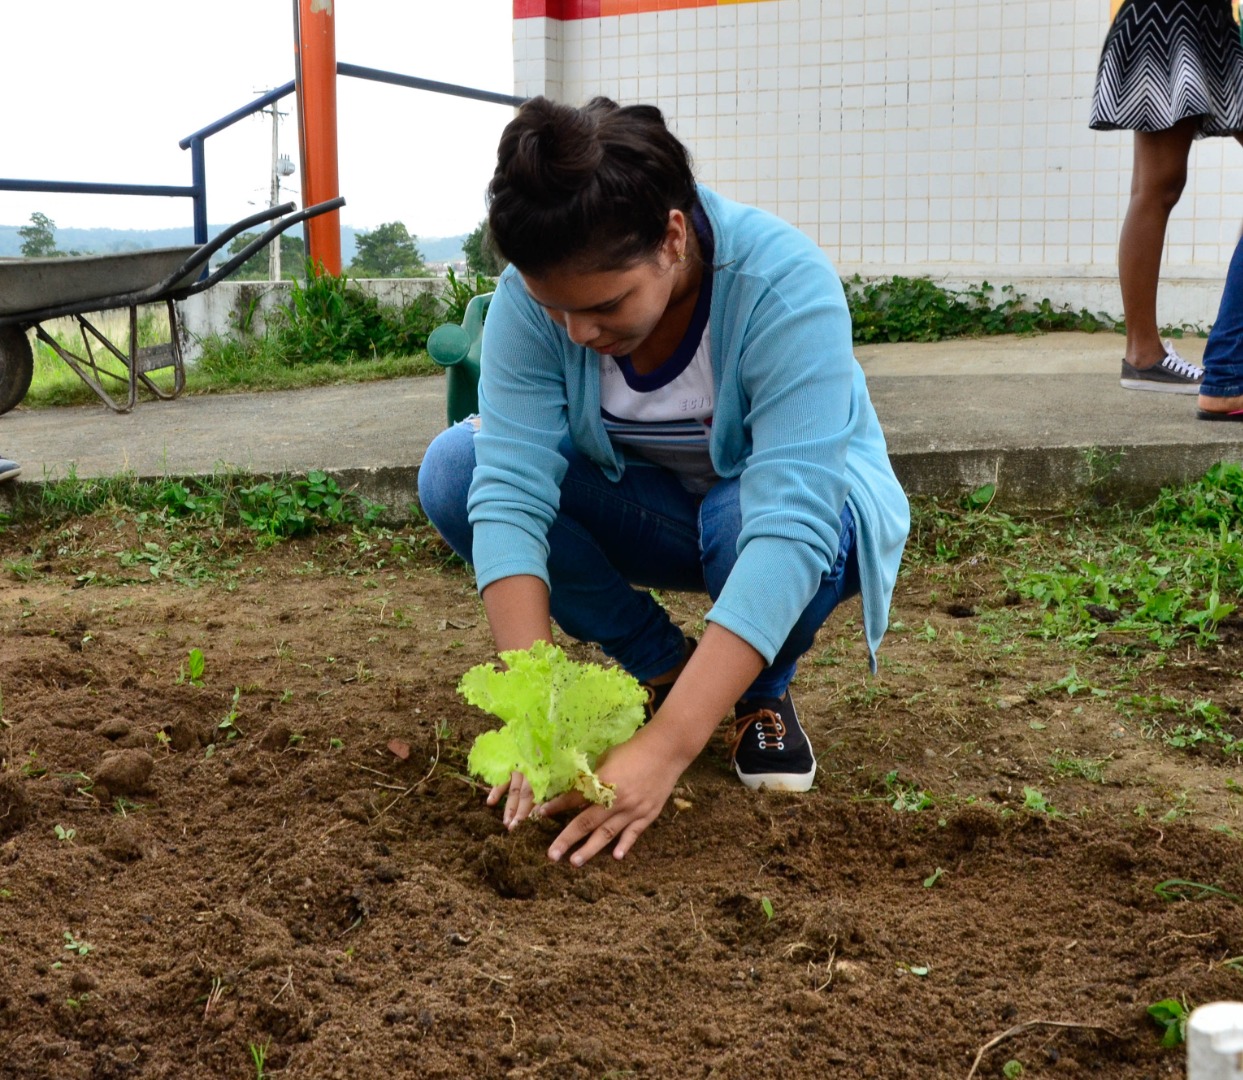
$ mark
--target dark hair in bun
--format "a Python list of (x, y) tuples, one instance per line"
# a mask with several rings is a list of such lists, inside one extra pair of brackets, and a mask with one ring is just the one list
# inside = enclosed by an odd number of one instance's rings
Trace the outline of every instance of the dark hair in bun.
[(659, 108), (648, 105), (621, 106), (601, 96), (578, 109), (537, 96), (526, 103), (504, 130), (498, 147), (497, 166), (488, 188), (489, 229), (494, 247), (521, 271), (537, 275), (569, 262), (586, 271), (622, 268), (653, 253), (665, 237), (670, 209), (690, 211), (698, 199), (688, 150), (668, 129)]

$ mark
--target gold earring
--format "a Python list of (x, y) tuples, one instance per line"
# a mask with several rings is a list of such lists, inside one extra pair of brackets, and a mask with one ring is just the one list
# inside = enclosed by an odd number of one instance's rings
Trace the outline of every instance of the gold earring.
[(680, 250), (677, 255), (677, 261), (680, 263), (684, 263), (687, 257), (685, 250)]

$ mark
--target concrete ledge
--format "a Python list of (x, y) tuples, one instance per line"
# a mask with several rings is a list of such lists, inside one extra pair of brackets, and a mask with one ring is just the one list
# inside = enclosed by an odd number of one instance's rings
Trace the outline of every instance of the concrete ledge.
[[(1151, 500), (1164, 486), (1196, 479), (1219, 460), (1243, 461), (1243, 424), (1197, 421), (1194, 396), (1126, 391), (1118, 383), (1122, 338), (1113, 334), (1052, 334), (857, 349), (896, 470), (910, 494), (956, 498), (994, 481), (998, 506), (1067, 506), (1090, 500), (1135, 503)], [(101, 405), (43, 410), (20, 407), (0, 418), (0, 453), (23, 464), (21, 485), (64, 476), (97, 477), (129, 472), (144, 478), (207, 475), (226, 467), (268, 477), (323, 469), (343, 487), (390, 507), (393, 520), (403, 520), (416, 499), (418, 467), (430, 440), (445, 426), (445, 379), (436, 376), (268, 393), (185, 397), (173, 402), (142, 401), (129, 415), (113, 415)], [(1185, 338), (1179, 347), (1193, 359), (1204, 342)]]
[(386, 509), (378, 516), (381, 523), (389, 525), (400, 525), (409, 522), (413, 516), (413, 510), (418, 506), (417, 487), (418, 466), (395, 466), (372, 468), (333, 469), (324, 470), (338, 485), (342, 491), (349, 491)]
[(1152, 501), (1162, 488), (1199, 479), (1212, 466), (1223, 460), (1243, 461), (1243, 430), (1238, 441), (1208, 445), (1190, 442), (1158, 445), (1115, 445), (1049, 448), (1009, 448), (897, 453), (890, 455), (897, 475), (908, 494), (956, 499), (992, 482), (998, 487), (993, 506), (1005, 509), (1025, 507), (1051, 508), (1080, 505), (1090, 501), (1136, 506)]

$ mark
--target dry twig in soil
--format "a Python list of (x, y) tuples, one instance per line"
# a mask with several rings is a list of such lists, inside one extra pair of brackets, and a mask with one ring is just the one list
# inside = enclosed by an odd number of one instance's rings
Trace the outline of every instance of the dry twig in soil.
[(1040, 1027), (1047, 1027), (1093, 1031), (1104, 1033), (1115, 1040), (1120, 1040), (1121, 1036), (1110, 1029), (1100, 1025), (1040, 1020), (1036, 1020), (1016, 1025), (996, 1036), (979, 1049), (966, 1080), (973, 1080), (984, 1056), (987, 1052), (1006, 1040), (1029, 1030)]

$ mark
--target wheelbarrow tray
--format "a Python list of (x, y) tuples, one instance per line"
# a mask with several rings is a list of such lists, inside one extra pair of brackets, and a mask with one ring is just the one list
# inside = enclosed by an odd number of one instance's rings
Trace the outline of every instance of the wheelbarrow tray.
[[(230, 275), (291, 225), (339, 208), (345, 201), (338, 197), (295, 212), (292, 202), (268, 208), (232, 225), (204, 246), (165, 248), (119, 254), (0, 260), (0, 414), (18, 405), (28, 390), (33, 372), (33, 353), (26, 333), (32, 326), (38, 339), (55, 352), (111, 410), (127, 413), (136, 403), (139, 382), (161, 399), (174, 398), (184, 389), (185, 367), (180, 348), (175, 302), (207, 289)], [(139, 349), (137, 312), (141, 305), (164, 302), (169, 324), (169, 345)], [(120, 349), (84, 316), (88, 313), (127, 308), (129, 317), (129, 349)], [(77, 354), (49, 335), (42, 322), (72, 316), (80, 328), (85, 354)], [(209, 272), (210, 257), (247, 229), (276, 218), (282, 218), (233, 254), (224, 264)], [(124, 377), (97, 362), (92, 342), (102, 347), (125, 371)], [(174, 384), (169, 392), (148, 376), (162, 368), (173, 368)], [(126, 398), (114, 399), (103, 382), (106, 378), (127, 387)]]
[[(70, 256), (51, 258), (0, 259), (0, 316), (14, 316), (64, 305), (74, 306), (91, 301), (107, 301), (112, 297), (145, 291), (164, 281), (196, 253), (196, 246), (151, 249), (114, 254)], [(176, 282), (174, 286), (191, 286), (201, 273), (201, 266), (197, 266)]]

